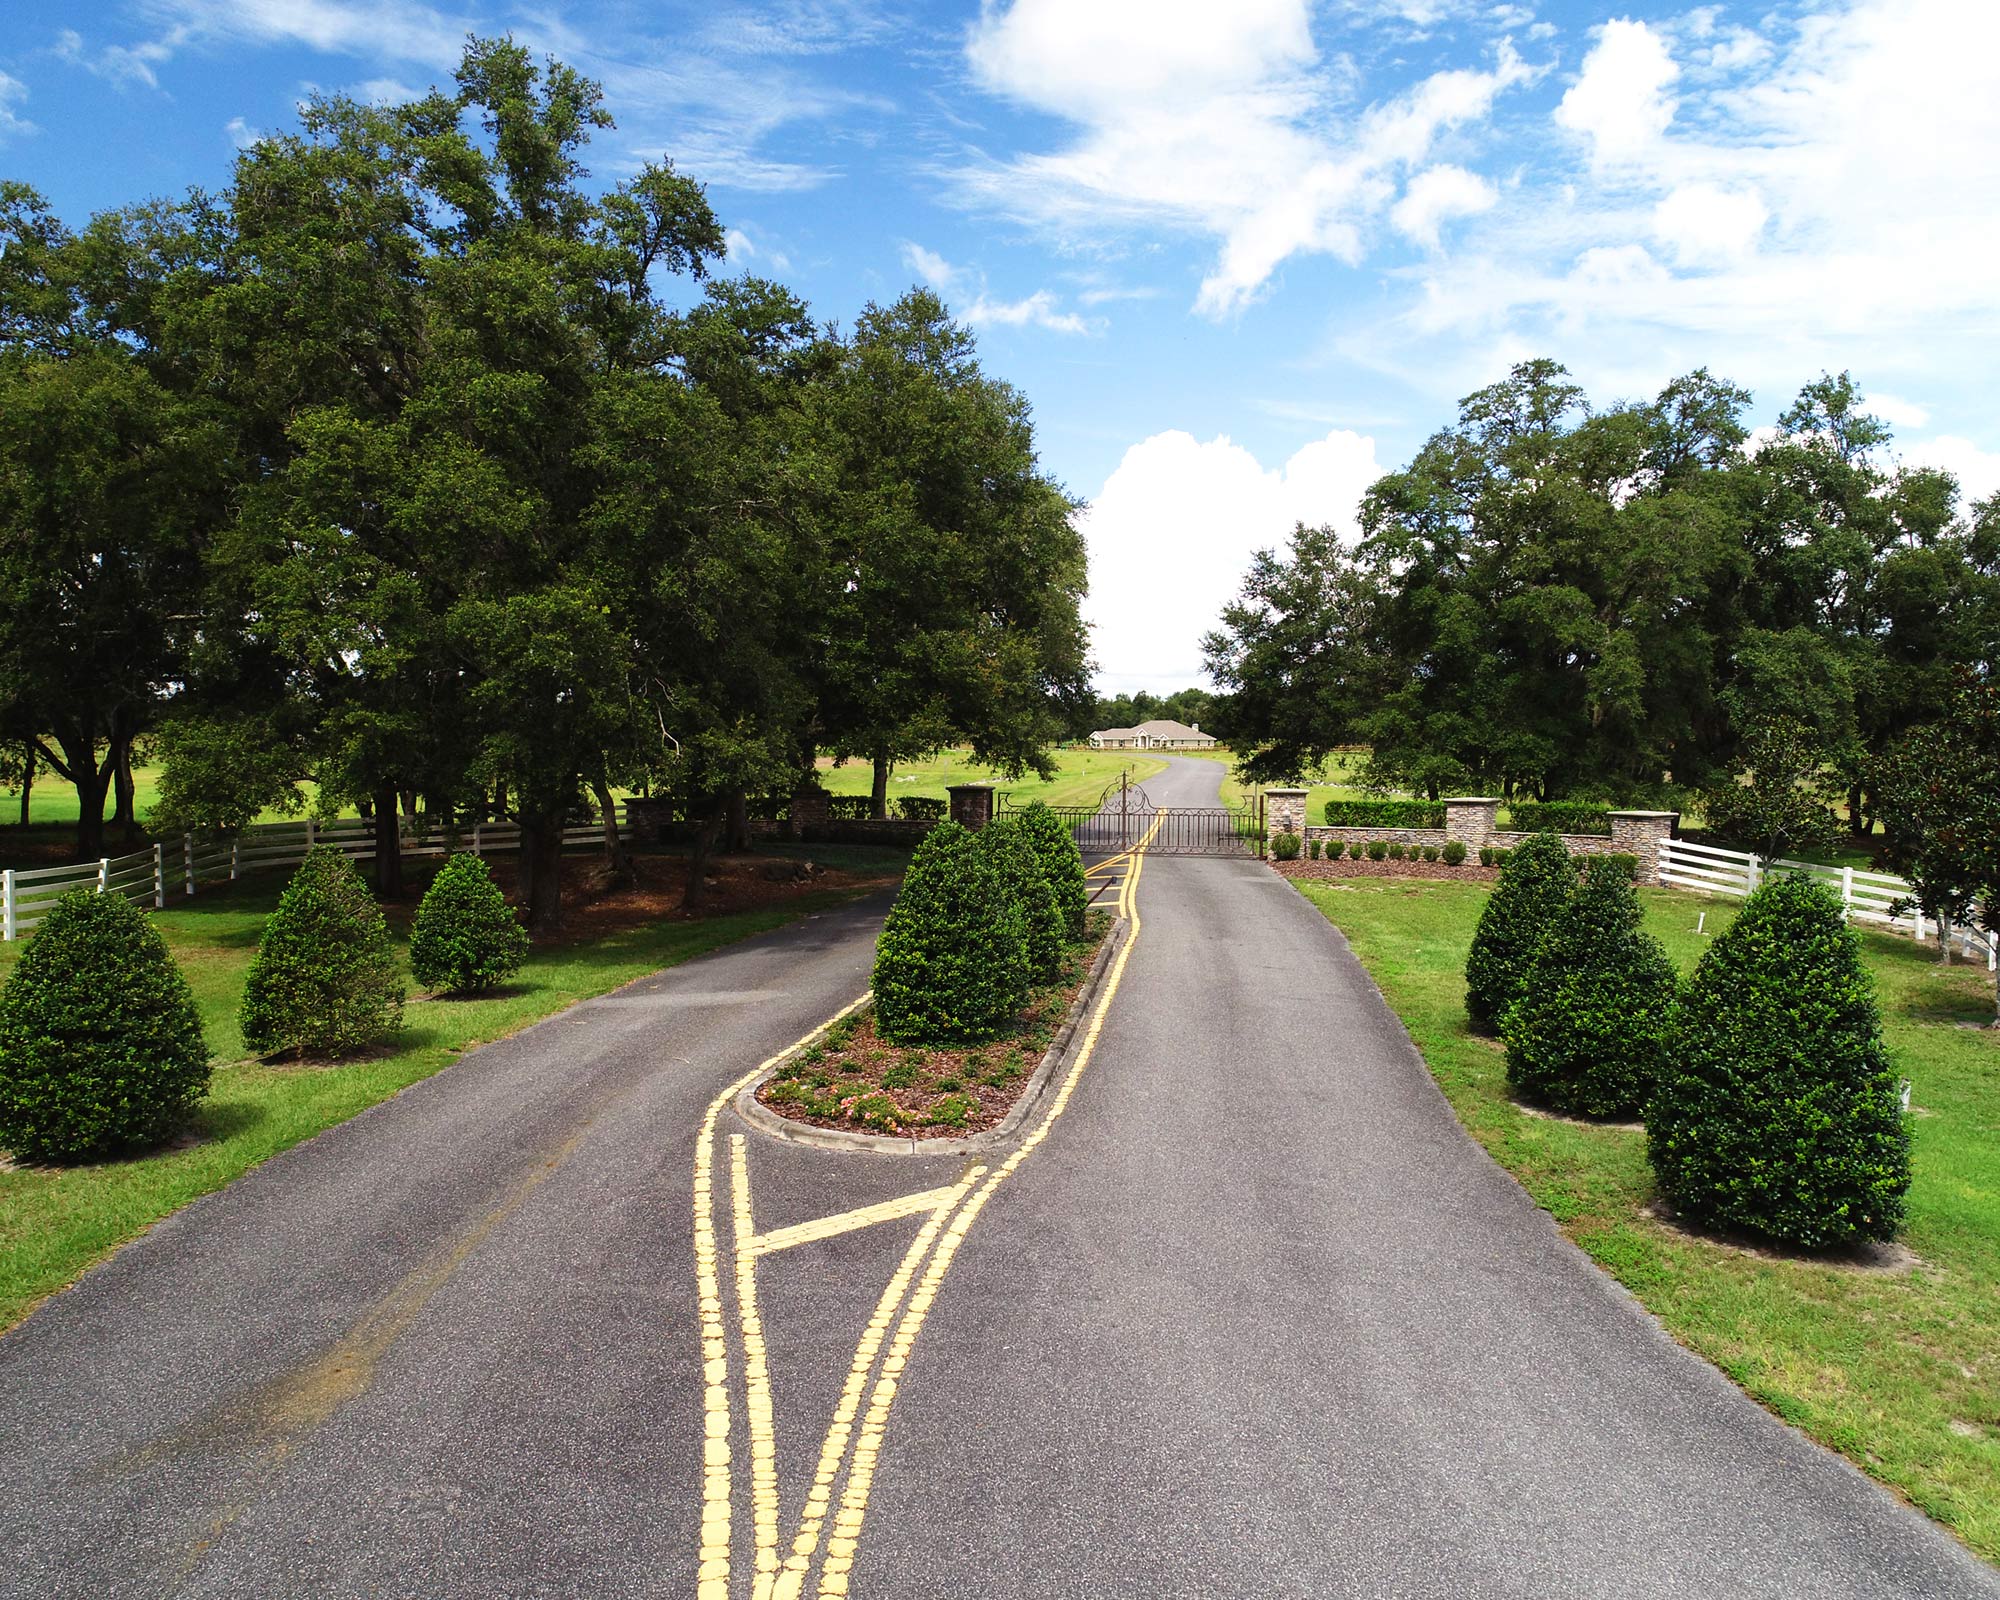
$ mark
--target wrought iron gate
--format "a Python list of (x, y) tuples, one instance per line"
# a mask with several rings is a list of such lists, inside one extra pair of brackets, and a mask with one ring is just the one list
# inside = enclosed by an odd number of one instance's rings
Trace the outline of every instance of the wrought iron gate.
[[(1084, 856), (1110, 856), (1134, 849), (1158, 855), (1250, 857), (1260, 853), (1264, 832), (1260, 806), (1189, 808), (1161, 807), (1140, 786), (1119, 782), (1108, 788), (1096, 806), (1053, 806), (1048, 808), (1068, 827)], [(1017, 814), (1023, 807), (1002, 794), (995, 811), (999, 815)]]

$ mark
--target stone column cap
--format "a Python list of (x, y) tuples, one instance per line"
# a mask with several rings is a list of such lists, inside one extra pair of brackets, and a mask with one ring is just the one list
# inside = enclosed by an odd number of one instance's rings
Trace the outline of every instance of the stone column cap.
[(1267, 795), (1304, 795), (1310, 792), (1306, 787), (1285, 786), (1267, 786), (1264, 791)]
[(970, 782), (966, 783), (947, 785), (948, 792), (964, 790), (993, 790), (997, 788), (996, 784), (989, 782)]
[(1642, 819), (1677, 818), (1681, 813), (1677, 811), (1667, 810), (1621, 810), (1609, 810), (1608, 815), (1615, 817), (1638, 818)]
[(1497, 805), (1501, 803), (1501, 797), (1491, 796), (1459, 796), (1445, 798), (1441, 803), (1449, 805), (1454, 804), (1486, 804)]

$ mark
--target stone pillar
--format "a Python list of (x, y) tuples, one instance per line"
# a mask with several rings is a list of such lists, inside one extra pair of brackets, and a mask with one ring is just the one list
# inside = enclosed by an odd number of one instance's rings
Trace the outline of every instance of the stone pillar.
[(1677, 811), (1614, 810), (1610, 813), (1612, 853), (1631, 854), (1637, 858), (1635, 881), (1641, 884), (1660, 884), (1659, 845), (1671, 836), (1680, 816)]
[(1445, 829), (1447, 840), (1463, 842), (1469, 854), (1476, 858), (1478, 852), (1492, 844), (1497, 833), (1497, 813), (1500, 803), (1498, 797), (1455, 797), (1445, 799)]
[(974, 832), (982, 830), (992, 818), (996, 788), (990, 784), (963, 784), (948, 786), (950, 819)]
[(801, 787), (793, 794), (790, 804), (789, 837), (796, 840), (805, 838), (809, 832), (823, 831), (830, 823), (830, 794), (817, 786)]
[(1267, 842), (1281, 833), (1292, 833), (1304, 840), (1306, 827), (1308, 791), (1302, 788), (1282, 787), (1265, 789), (1264, 800)]

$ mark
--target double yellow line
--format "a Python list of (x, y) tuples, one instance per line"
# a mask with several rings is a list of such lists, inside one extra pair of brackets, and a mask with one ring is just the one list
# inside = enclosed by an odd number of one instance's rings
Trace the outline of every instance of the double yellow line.
[[(1094, 1053), (1141, 928), (1136, 895), (1146, 847), (1162, 823), (1158, 818), (1133, 848), (1091, 870), (1096, 873), (1130, 860), (1116, 903), (1130, 925), (1050, 1107), (1026, 1139), (994, 1169), (975, 1164), (956, 1184), (761, 1235), (756, 1232), (744, 1139), (731, 1136), (732, 1250), (744, 1384), (755, 1551), (752, 1600), (799, 1600), (824, 1541), (817, 1593), (823, 1600), (846, 1596), (889, 1415), (911, 1352), (959, 1247), (993, 1193), (1045, 1139), (1066, 1108)], [(930, 1213), (887, 1284), (857, 1346), (824, 1440), (789, 1553), (780, 1556), (779, 1503), (768, 1357), (756, 1295), (755, 1264), (759, 1256), (800, 1243), (926, 1210)], [(694, 1247), (704, 1365), (704, 1479), (697, 1600), (729, 1600), (732, 1544), (732, 1406), (714, 1173), (717, 1123), (724, 1107), (763, 1073), (858, 1007), (866, 995), (725, 1088), (711, 1103), (699, 1130), (694, 1165)], [(837, 1484), (842, 1490), (829, 1534), (826, 1528)]]

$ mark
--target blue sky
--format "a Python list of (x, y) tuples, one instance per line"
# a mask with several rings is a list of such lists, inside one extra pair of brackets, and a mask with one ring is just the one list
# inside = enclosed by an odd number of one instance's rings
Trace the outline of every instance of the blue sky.
[(507, 31), (601, 79), (618, 123), (591, 158), (605, 180), (660, 152), (703, 181), (732, 238), (731, 265), (788, 280), (829, 320), (928, 280), (978, 332), (986, 365), (1030, 395), (1047, 466), (1085, 498), (1102, 684), (1173, 689), (1198, 677), (1198, 642), (1255, 547), (1280, 539), (1295, 518), (1349, 525), (1359, 490), (1451, 417), (1456, 398), (1530, 354), (1564, 360), (1600, 402), (1647, 393), (1701, 364), (1753, 388), (1761, 424), (1820, 370), (1850, 368), (1897, 431), (1902, 460), (1948, 465), (1979, 495), (2000, 491), (2000, 426), (1991, 399), (2000, 295), (2000, 13), (1985, 0), (1772, 0), (1753, 6), (1589, 6), (1460, 0), (1018, 0), (904, 7), (867, 0), (553, 5), (375, 0), (8, 0), (0, 45), (0, 173), (36, 184), (70, 218), (151, 195), (226, 186), (237, 145), (291, 123), (299, 96), (315, 89), (386, 99), (446, 79), (465, 33)]

